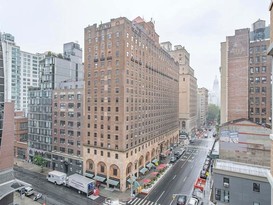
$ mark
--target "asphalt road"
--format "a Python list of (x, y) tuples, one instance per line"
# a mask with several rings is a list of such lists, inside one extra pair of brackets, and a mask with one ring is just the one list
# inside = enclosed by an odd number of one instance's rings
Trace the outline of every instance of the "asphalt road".
[(45, 198), (38, 200), (41, 202), (46, 202), (47, 205), (73, 205), (77, 204), (84, 205), (101, 205), (105, 198), (100, 196), (99, 198), (93, 201), (93, 200), (87, 198), (86, 195), (82, 194), (78, 194), (76, 190), (63, 186), (59, 186), (54, 184), (47, 181), (44, 175), (24, 169), (20, 167), (14, 167), (14, 173), (16, 178), (20, 180), (24, 181), (32, 185), (33, 189), (38, 192), (42, 193)]
[[(146, 199), (161, 204), (168, 205), (172, 205), (176, 204), (177, 194), (182, 194), (190, 196), (193, 190), (193, 186), (197, 178), (198, 178), (206, 157), (213, 144), (212, 132), (208, 134), (209, 138), (205, 139), (196, 139), (195, 144), (188, 145), (187, 150), (183, 156), (179, 159), (159, 183), (155, 187), (145, 198)], [(176, 195), (175, 199), (172, 195)]]

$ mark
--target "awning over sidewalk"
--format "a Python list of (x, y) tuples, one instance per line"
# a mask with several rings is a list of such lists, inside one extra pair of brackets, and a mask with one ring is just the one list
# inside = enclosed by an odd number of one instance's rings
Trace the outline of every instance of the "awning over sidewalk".
[(149, 179), (145, 179), (142, 181), (144, 184), (147, 184), (152, 181)]
[(148, 170), (145, 166), (144, 168), (140, 169), (140, 171), (138, 171), (142, 174), (145, 174)]
[(128, 181), (131, 185), (136, 179), (136, 177), (134, 176), (130, 177), (132, 178), (127, 179), (127, 183)]
[(155, 159), (152, 160), (152, 163), (156, 164), (157, 162), (158, 164), (159, 160), (155, 158)]
[(97, 175), (97, 176), (94, 177), (94, 180), (101, 182), (103, 182), (107, 179), (103, 177)]
[(155, 165), (153, 164), (151, 162), (149, 163), (145, 166), (149, 169), (150, 169)]
[(117, 186), (119, 183), (120, 182), (115, 180), (109, 179), (108, 178), (107, 183), (113, 185), (113, 186)]
[(93, 178), (94, 176), (94, 174), (89, 173), (85, 173), (85, 176), (89, 178)]

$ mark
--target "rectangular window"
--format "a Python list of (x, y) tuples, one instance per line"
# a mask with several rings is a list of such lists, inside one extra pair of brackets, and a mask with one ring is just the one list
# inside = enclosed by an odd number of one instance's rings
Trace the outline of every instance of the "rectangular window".
[(256, 192), (260, 192), (260, 184), (256, 183), (253, 183), (253, 191)]
[(118, 172), (117, 169), (113, 168), (113, 175), (116, 176), (117, 176), (118, 173), (116, 172)]

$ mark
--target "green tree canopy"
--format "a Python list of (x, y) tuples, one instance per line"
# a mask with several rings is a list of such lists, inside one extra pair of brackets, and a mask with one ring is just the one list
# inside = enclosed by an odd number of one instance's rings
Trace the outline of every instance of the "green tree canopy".
[(219, 111), (220, 111), (219, 107), (214, 104), (209, 104), (208, 107), (208, 109), (207, 122), (214, 121), (218, 120)]
[(46, 160), (40, 155), (35, 155), (34, 158), (34, 164), (35, 164), (42, 167), (45, 166), (46, 162)]

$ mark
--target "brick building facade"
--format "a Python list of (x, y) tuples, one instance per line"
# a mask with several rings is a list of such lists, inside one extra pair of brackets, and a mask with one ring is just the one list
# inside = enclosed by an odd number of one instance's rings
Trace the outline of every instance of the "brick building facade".
[(167, 52), (160, 47), (158, 35), (155, 31), (153, 22), (146, 22), (139, 17), (132, 21), (121, 17), (98, 26), (94, 24), (85, 28), (85, 97), (85, 129), (83, 151), (84, 172), (95, 175), (95, 179), (101, 181), (103, 185), (117, 188), (124, 192), (129, 186), (128, 179), (133, 175), (138, 177), (142, 169), (153, 160), (159, 159), (160, 154), (174, 143), (178, 142), (178, 75), (179, 67)]

